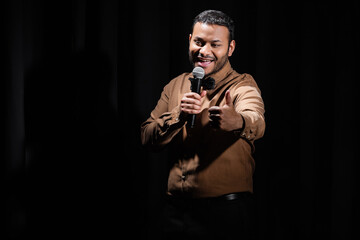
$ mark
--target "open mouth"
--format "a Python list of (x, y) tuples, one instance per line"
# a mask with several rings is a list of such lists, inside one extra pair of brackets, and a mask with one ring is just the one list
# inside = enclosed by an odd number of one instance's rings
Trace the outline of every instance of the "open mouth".
[(205, 58), (197, 58), (197, 62), (196, 60), (197, 65), (203, 68), (205, 68), (209, 66), (214, 60), (215, 59)]

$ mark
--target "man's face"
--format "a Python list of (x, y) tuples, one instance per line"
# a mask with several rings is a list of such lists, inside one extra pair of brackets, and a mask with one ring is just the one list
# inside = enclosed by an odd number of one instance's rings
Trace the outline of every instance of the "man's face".
[(225, 26), (205, 24), (198, 22), (194, 25), (193, 32), (189, 37), (189, 56), (191, 63), (193, 63), (194, 67), (202, 67), (205, 71), (205, 75), (209, 75), (213, 73), (217, 72), (222, 69), (222, 68), (228, 60), (228, 59), (232, 54), (235, 48), (235, 42), (236, 41), (232, 40), (229, 45), (229, 30)]

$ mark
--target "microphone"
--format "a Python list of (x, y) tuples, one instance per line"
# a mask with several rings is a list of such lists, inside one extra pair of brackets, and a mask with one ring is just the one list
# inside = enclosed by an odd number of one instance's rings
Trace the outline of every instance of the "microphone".
[[(202, 84), (202, 79), (204, 78), (205, 74), (205, 72), (203, 68), (199, 67), (195, 67), (192, 72), (194, 78), (190, 78), (191, 84), (191, 91), (200, 94), (200, 92)], [(191, 118), (191, 128), (194, 128), (195, 124), (195, 120), (196, 116), (195, 114), (192, 114), (190, 120)]]

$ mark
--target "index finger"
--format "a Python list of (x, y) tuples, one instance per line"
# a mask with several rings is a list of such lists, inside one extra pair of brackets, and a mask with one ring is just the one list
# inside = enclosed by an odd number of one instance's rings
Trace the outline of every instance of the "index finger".
[(201, 98), (201, 97), (198, 93), (194, 92), (187, 92), (189, 93), (185, 93), (184, 96), (187, 97), (194, 98), (200, 100)]

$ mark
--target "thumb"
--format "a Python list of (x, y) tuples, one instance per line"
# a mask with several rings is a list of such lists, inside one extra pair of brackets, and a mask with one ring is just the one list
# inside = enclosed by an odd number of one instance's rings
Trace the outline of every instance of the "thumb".
[(202, 91), (200, 96), (201, 96), (202, 99), (206, 94), (207, 93), (205, 89), (204, 91)]
[(232, 106), (233, 105), (231, 96), (230, 95), (230, 90), (227, 90), (225, 94), (225, 101), (226, 105)]

